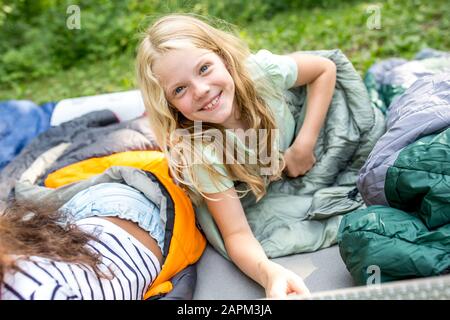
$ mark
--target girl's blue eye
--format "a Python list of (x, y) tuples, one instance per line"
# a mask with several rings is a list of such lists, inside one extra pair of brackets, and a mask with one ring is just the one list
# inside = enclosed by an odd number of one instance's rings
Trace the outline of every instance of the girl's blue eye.
[(203, 73), (207, 71), (209, 67), (208, 65), (203, 65), (200, 69), (200, 73)]
[(181, 93), (181, 92), (183, 89), (183, 87), (178, 87), (174, 90), (175, 94), (177, 94)]

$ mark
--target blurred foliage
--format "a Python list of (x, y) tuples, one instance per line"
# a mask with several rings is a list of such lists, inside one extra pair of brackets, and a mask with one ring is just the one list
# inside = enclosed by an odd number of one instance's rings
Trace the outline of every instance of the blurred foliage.
[[(146, 0), (111, 1), (107, 0), (0, 0), (0, 99), (30, 99), (36, 102), (57, 101), (64, 98), (125, 90), (135, 88), (134, 61), (135, 51), (139, 36), (156, 16), (173, 12), (189, 12), (222, 19), (236, 26), (240, 36), (247, 41), (253, 51), (263, 48), (279, 53), (297, 50), (341, 49), (350, 59), (361, 74), (376, 60), (393, 56), (410, 58), (422, 48), (427, 47), (449, 51), (450, 39), (447, 34), (450, 29), (450, 7), (447, 0), (390, 0), (374, 2), (364, 1), (301, 0), (230, 0), (226, 1), (210, 0), (170, 0), (166, 1)], [(69, 14), (66, 9), (72, 4), (79, 5), (81, 29), (69, 29), (66, 24)], [(368, 11), (374, 5), (381, 10), (381, 29), (369, 29), (366, 24), (372, 13)]]

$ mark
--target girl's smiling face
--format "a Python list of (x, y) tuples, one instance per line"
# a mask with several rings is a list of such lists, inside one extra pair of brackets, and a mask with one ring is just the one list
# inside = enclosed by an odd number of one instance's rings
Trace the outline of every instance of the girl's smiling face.
[(234, 122), (235, 98), (235, 87), (233, 79), (221, 58), (215, 53), (209, 50), (192, 47), (193, 48), (174, 49), (167, 52), (154, 62), (153, 69), (163, 87), (168, 102), (180, 112), (188, 119), (194, 121), (202, 121), (211, 123), (220, 124), (226, 127)]

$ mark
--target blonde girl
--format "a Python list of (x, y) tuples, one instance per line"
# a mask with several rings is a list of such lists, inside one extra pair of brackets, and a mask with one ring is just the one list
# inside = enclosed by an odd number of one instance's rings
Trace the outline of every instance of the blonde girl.
[[(298, 275), (269, 260), (261, 246), (252, 233), (239, 198), (242, 194), (235, 188), (235, 183), (243, 183), (247, 188), (244, 192), (252, 192), (259, 201), (264, 195), (269, 181), (279, 179), (284, 171), (290, 178), (305, 174), (315, 163), (314, 148), (329, 107), (336, 80), (336, 68), (333, 62), (325, 58), (304, 54), (275, 55), (264, 49), (252, 55), (247, 46), (232, 33), (223, 31), (195, 16), (175, 14), (162, 17), (152, 24), (146, 32), (139, 46), (137, 60), (138, 80), (151, 125), (159, 145), (168, 158), (171, 172), (175, 179), (184, 186), (195, 204), (204, 201), (220, 231), (229, 257), (244, 273), (264, 287), (268, 298), (281, 298), (291, 294), (309, 294), (308, 289)], [(284, 90), (307, 84), (308, 91), (305, 120), (299, 134), (295, 136), (293, 118), (282, 98)], [(246, 145), (247, 132), (261, 132), (252, 148)], [(256, 161), (232, 161), (240, 151)], [(209, 143), (213, 136), (215, 143)]]

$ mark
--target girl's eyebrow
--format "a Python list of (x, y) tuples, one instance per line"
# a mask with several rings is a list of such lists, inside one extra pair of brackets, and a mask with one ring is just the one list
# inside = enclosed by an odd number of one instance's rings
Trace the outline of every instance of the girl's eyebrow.
[[(204, 60), (204, 56), (208, 54), (210, 54), (213, 52), (206, 52), (202, 54), (201, 54), (197, 60), (197, 63), (195, 65), (193, 69), (194, 71), (198, 69), (199, 65), (201, 65)], [(169, 92), (171, 92), (179, 86), (183, 82), (176, 82), (176, 83), (170, 86), (169, 87)]]
[(204, 56), (208, 54), (210, 54), (213, 52), (206, 52), (199, 56), (199, 59), (197, 60), (197, 64), (195, 65), (194, 70), (198, 69), (199, 65), (204, 61)]

